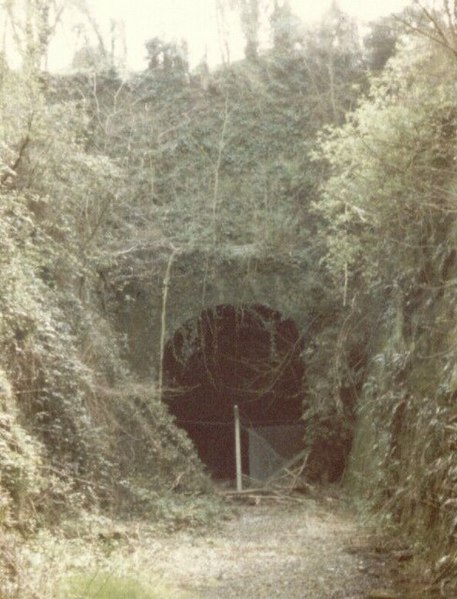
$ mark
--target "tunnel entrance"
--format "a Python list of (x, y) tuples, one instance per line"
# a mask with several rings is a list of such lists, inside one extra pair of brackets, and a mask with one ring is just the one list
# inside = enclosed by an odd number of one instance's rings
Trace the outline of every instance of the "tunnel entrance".
[(168, 390), (165, 397), (171, 413), (175, 415), (178, 425), (187, 431), (201, 458), (215, 478), (233, 479), (235, 470), (233, 423), (233, 405), (238, 404), (243, 425), (242, 434), (242, 453), (243, 471), (248, 474), (248, 440), (247, 427), (286, 427), (300, 422), (302, 412), (304, 368), (302, 353), (304, 342), (294, 321), (283, 318), (279, 312), (263, 305), (239, 306), (224, 304), (203, 310), (199, 317), (183, 324), (166, 344), (164, 355), (164, 379)]

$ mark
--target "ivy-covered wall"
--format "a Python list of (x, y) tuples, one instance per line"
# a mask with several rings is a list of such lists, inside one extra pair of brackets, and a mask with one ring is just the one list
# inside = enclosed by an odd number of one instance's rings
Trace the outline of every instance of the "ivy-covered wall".
[[(182, 324), (191, 319), (197, 319), (203, 310), (222, 304), (243, 305), (262, 304), (280, 312), (284, 318), (291, 318), (301, 330), (305, 331), (311, 320), (310, 308), (314, 306), (318, 290), (305, 257), (298, 252), (280, 256), (272, 252), (268, 254), (253, 246), (237, 246), (218, 251), (192, 251), (175, 255), (165, 253), (161, 259), (161, 268), (157, 269), (157, 255), (143, 256), (143, 270), (136, 280), (134, 276), (124, 291), (124, 300), (117, 310), (117, 319), (119, 330), (127, 339), (129, 361), (134, 369), (144, 376), (158, 373), (160, 358), (160, 341), (164, 324), (166, 342)], [(146, 277), (148, 260), (151, 264), (151, 278)]]

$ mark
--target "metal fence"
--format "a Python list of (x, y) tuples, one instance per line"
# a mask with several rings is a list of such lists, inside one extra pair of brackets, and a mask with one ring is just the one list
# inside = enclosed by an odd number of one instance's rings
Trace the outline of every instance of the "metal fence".
[(267, 426), (255, 428), (248, 428), (249, 444), (248, 454), (249, 458), (249, 475), (252, 479), (263, 482), (279, 472), (293, 457), (303, 450), (304, 442), (304, 426), (299, 425), (285, 425)]

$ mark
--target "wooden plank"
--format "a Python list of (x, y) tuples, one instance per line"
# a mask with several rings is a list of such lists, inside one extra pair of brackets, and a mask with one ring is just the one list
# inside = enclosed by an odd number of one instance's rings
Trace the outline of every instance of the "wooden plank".
[(268, 478), (265, 484), (267, 485), (284, 474), (284, 472), (296, 465), (301, 459), (306, 459), (309, 453), (309, 448), (306, 448), (294, 456), (289, 460), (284, 463), (281, 467)]

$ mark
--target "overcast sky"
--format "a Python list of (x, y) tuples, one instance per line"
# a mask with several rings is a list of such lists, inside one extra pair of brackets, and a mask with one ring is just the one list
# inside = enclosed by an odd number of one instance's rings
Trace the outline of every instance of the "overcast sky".
[[(141, 69), (145, 67), (145, 41), (155, 36), (160, 36), (167, 39), (187, 39), (189, 46), (192, 64), (197, 64), (206, 53), (210, 62), (214, 64), (220, 62), (220, 39), (216, 9), (216, 0), (87, 0), (87, 4), (93, 12), (105, 37), (109, 39), (109, 23), (113, 20), (117, 21), (123, 33), (127, 50), (127, 64), (130, 69)], [(407, 4), (407, 0), (340, 0), (339, 4), (343, 10), (366, 21), (378, 16), (400, 9)], [(53, 69), (61, 69), (68, 65), (75, 50), (76, 38), (74, 32), (75, 19), (83, 20), (75, 14), (72, 19), (67, 18), (63, 30), (52, 45), (49, 66)], [(330, 0), (290, 0), (293, 11), (305, 21), (318, 18), (330, 4)], [(230, 43), (232, 59), (240, 58), (244, 43), (240, 36), (236, 22), (230, 25), (231, 34)]]

